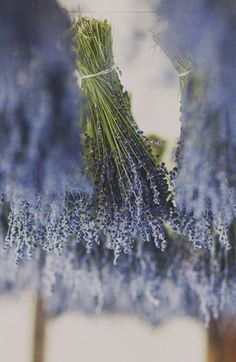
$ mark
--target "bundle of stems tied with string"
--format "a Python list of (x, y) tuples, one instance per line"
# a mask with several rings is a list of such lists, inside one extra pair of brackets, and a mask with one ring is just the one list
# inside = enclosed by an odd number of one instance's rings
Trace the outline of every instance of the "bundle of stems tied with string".
[(128, 252), (132, 246), (133, 240), (139, 238), (146, 241), (153, 241), (157, 247), (164, 249), (166, 244), (164, 227), (164, 223), (169, 220), (173, 207), (168, 174), (165, 164), (159, 164), (153, 153), (151, 144), (138, 127), (132, 115), (129, 94), (124, 90), (119, 77), (120, 73), (114, 61), (112, 46), (112, 31), (111, 26), (106, 20), (102, 21), (94, 19), (80, 18), (73, 26), (75, 37), (75, 49), (77, 56), (78, 71), (80, 75), (82, 92), (85, 99), (85, 105), (82, 114), (82, 127), (85, 137), (84, 143), (86, 163), (86, 171), (93, 183), (93, 189), (87, 203), (86, 215), (90, 214), (89, 221), (90, 229), (81, 237), (86, 238), (88, 243), (104, 241), (110, 249), (114, 250), (116, 260), (121, 251)]
[[(231, 249), (230, 230), (236, 218), (236, 181), (235, 174), (236, 166), (235, 155), (236, 145), (235, 100), (235, 48), (230, 41), (236, 31), (233, 8), (233, 3), (229, 2), (227, 10), (223, 1), (213, 1), (209, 8), (209, 0), (202, 0), (198, 2), (182, 0), (177, 5), (175, 1), (161, 2), (158, 11), (159, 18), (169, 24), (163, 32), (156, 34), (155, 39), (169, 58), (180, 76), (181, 96), (181, 137), (176, 159), (178, 168), (175, 179), (176, 205), (187, 212), (187, 223), (185, 223), (186, 218), (181, 217), (181, 232), (187, 224), (188, 234), (193, 241), (196, 247), (214, 248), (216, 239), (226, 250)], [(225, 15), (221, 18), (217, 15), (221, 13)], [(217, 32), (212, 31), (217, 28)]]

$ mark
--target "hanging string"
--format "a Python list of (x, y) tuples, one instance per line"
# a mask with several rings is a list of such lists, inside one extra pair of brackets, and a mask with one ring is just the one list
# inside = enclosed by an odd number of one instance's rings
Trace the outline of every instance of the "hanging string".
[(186, 71), (185, 71), (181, 73), (179, 73), (179, 76), (180, 78), (188, 76), (190, 73), (191, 75), (192, 70), (191, 69)]
[(76, 10), (70, 10), (69, 13), (76, 14), (84, 14), (99, 13), (116, 14), (153, 14), (157, 13), (154, 11), (142, 10), (130, 11), (132, 10), (124, 11), (113, 11), (115, 10), (109, 11), (104, 11), (92, 10), (88, 11)]
[(113, 66), (108, 69), (98, 72), (98, 73), (86, 75), (81, 77), (81, 81), (95, 77), (105, 75), (110, 73), (118, 67), (114, 64)]

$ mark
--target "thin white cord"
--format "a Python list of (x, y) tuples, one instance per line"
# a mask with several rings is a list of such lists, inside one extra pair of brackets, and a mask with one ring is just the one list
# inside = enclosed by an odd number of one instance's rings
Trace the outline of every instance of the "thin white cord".
[(84, 14), (99, 13), (114, 14), (153, 14), (157, 12), (153, 11), (148, 11), (143, 10), (131, 11), (132, 10), (128, 11), (107, 11), (109, 10), (105, 11), (91, 10), (90, 11), (74, 10), (70, 10), (69, 12), (73, 14)]
[(189, 70), (188, 70), (184, 72), (179, 74), (180, 79), (182, 77), (188, 76), (191, 72), (191, 69)]
[(115, 64), (110, 68), (97, 73), (83, 76), (81, 77), (81, 81), (95, 77), (105, 75), (110, 73), (114, 70), (116, 69), (116, 65)]

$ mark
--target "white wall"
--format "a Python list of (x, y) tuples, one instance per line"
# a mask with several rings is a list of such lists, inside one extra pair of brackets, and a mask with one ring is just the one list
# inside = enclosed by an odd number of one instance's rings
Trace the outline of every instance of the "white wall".
[(67, 361), (74, 362), (165, 362), (204, 362), (206, 353), (206, 341), (205, 332), (201, 324), (189, 319), (176, 319), (163, 326), (156, 328), (135, 319), (115, 316), (111, 317), (105, 317), (101, 319), (89, 319), (85, 317), (71, 314), (49, 324), (49, 330), (47, 356), (47, 362), (63, 362)]

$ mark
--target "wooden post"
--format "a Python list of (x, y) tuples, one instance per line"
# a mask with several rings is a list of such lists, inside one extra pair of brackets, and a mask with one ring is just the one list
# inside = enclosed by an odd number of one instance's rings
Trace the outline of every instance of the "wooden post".
[(208, 357), (207, 362), (236, 362), (236, 317), (228, 317), (217, 321), (212, 321), (209, 328), (208, 337)]
[(46, 325), (46, 317), (44, 312), (42, 299), (38, 297), (36, 301), (35, 312), (34, 334), (33, 339), (33, 345), (32, 362), (44, 362), (45, 358), (45, 347)]

